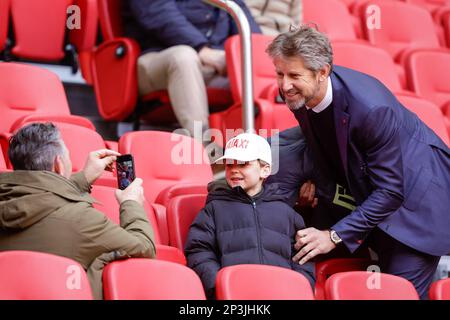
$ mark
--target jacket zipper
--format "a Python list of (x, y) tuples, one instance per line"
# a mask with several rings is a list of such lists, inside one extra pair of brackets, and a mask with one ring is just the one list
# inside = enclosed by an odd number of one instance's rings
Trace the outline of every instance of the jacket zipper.
[(261, 240), (260, 230), (259, 219), (256, 210), (256, 202), (254, 201), (253, 200), (251, 204), (252, 206), (255, 219), (257, 236), (258, 247), (258, 251), (260, 260), (260, 263), (262, 264), (264, 263), (263, 258)]

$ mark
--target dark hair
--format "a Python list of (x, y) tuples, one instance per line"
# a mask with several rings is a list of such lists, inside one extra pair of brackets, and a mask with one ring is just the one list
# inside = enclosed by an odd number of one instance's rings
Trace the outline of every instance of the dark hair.
[(51, 123), (33, 123), (22, 128), (10, 139), (8, 155), (13, 166), (14, 170), (43, 170), (52, 171), (56, 156), (62, 155), (64, 151), (61, 142), (60, 133), (56, 126)]
[(320, 32), (316, 29), (308, 25), (304, 25), (279, 35), (270, 43), (266, 51), (271, 58), (282, 57), (301, 57), (309, 70), (316, 72), (328, 64), (332, 67), (333, 63), (333, 54), (330, 42), (326, 35)]

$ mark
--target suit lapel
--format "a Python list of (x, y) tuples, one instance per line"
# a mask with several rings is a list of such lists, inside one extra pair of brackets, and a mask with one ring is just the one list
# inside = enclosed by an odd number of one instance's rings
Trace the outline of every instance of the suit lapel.
[(336, 136), (340, 154), (341, 159), (346, 176), (348, 182), (348, 136), (350, 115), (346, 111), (348, 106), (345, 98), (342, 93), (340, 84), (333, 74), (331, 76), (333, 91), (333, 105)]

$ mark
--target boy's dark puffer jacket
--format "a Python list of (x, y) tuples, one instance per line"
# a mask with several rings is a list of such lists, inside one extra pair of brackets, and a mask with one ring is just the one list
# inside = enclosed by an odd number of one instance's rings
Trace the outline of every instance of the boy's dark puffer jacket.
[(311, 262), (301, 266), (295, 263), (291, 259), (296, 252), (294, 248), (296, 230), (305, 228), (303, 220), (286, 202), (286, 197), (277, 194), (278, 188), (276, 184), (270, 185), (254, 198), (249, 197), (240, 186), (232, 189), (223, 183), (219, 185), (215, 182), (209, 185), (209, 193), (205, 207), (198, 215), (191, 226), (185, 249), (189, 267), (193, 268), (201, 278), (208, 298), (214, 298), (216, 274), (223, 267), (240, 264), (263, 264), (284, 267), (301, 272), (314, 285), (314, 266)]

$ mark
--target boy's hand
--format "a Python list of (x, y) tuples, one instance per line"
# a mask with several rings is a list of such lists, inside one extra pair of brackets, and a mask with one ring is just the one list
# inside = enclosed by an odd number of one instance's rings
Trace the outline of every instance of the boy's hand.
[(301, 206), (310, 206), (314, 209), (317, 205), (318, 203), (318, 198), (314, 198), (315, 192), (315, 184), (309, 180), (303, 184), (300, 190), (298, 204)]

